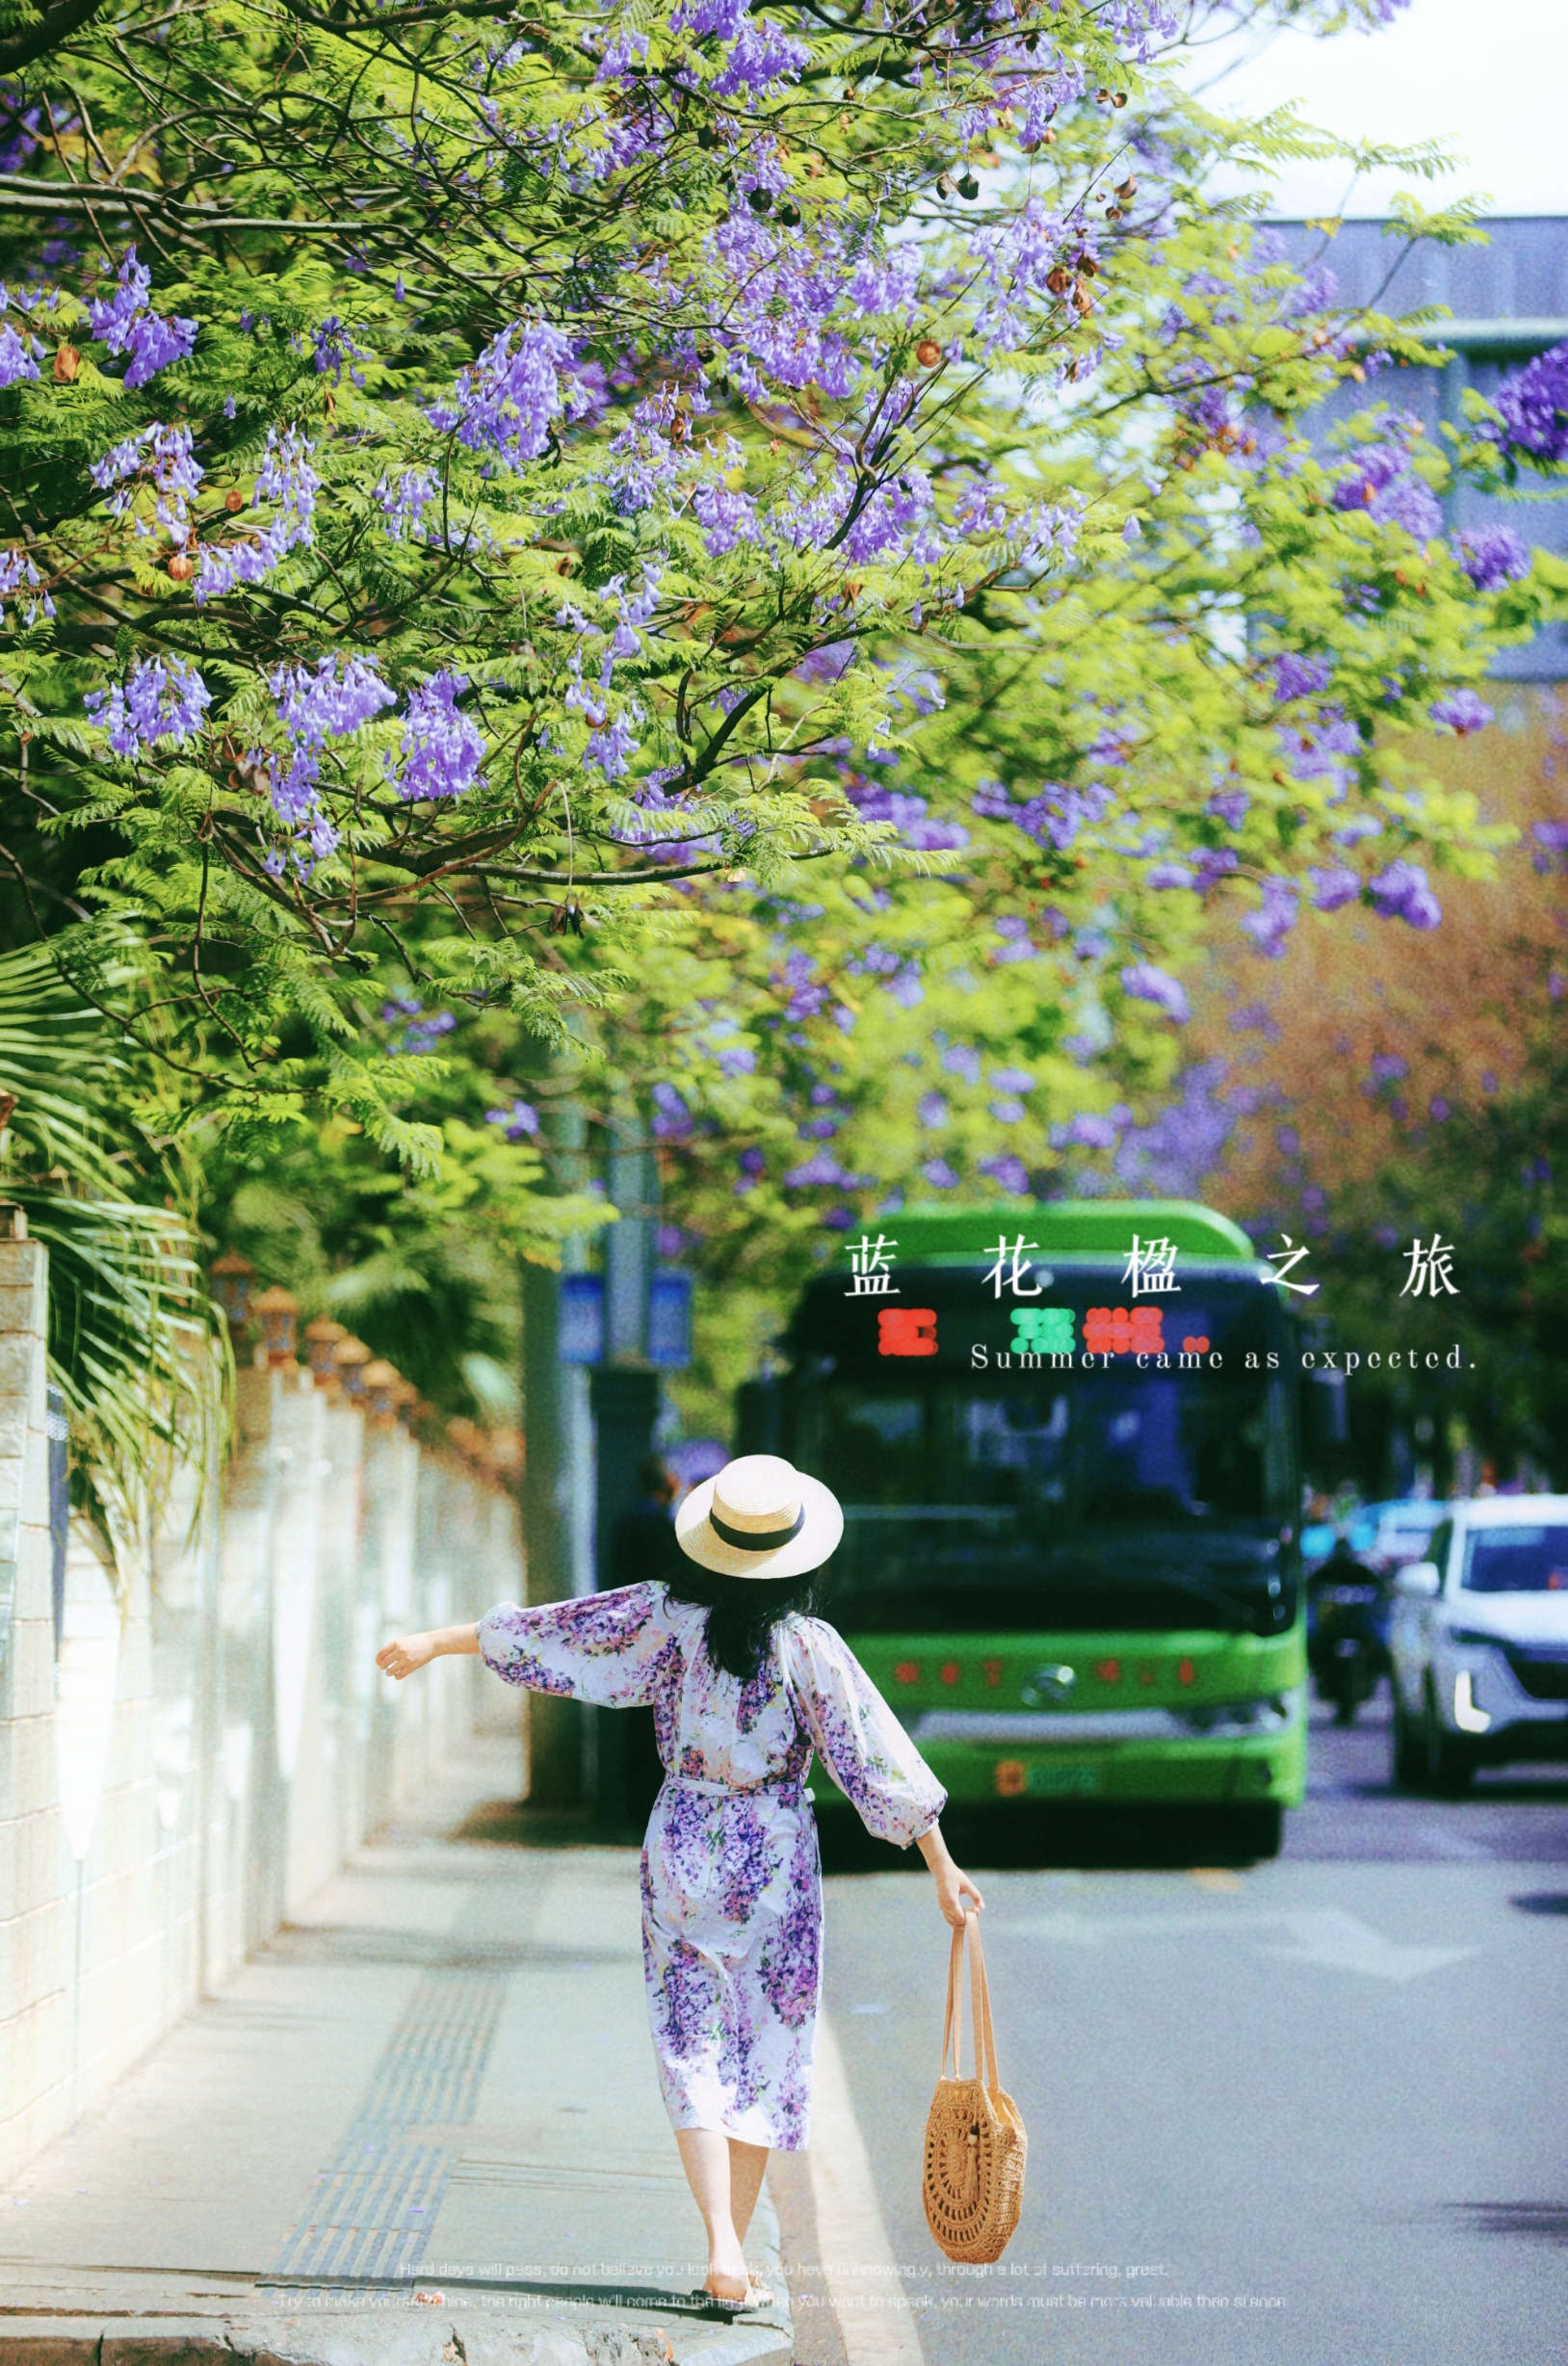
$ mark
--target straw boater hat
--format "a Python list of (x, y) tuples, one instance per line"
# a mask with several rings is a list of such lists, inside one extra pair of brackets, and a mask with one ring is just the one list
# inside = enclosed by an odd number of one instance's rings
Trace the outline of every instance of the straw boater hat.
[(694, 1486), (680, 1505), (674, 1525), (682, 1553), (703, 1567), (739, 1578), (775, 1580), (806, 1574), (826, 1561), (840, 1542), (844, 1525), (842, 1509), (829, 1489), (777, 1456), (754, 1455), (733, 1459), (715, 1477)]

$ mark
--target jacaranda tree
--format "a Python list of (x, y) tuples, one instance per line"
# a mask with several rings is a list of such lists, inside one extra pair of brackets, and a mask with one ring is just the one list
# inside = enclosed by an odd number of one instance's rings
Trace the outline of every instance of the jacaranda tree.
[[(1169, 68), (1195, 25), (1249, 14), (1328, 21), (1390, 10), (1120, 0), (745, 8), (737, 0), (590, 7), (211, 0), (170, 6), (58, 3), (4, 19), (0, 715), (8, 737), (10, 913), (47, 937), (79, 990), (115, 1005), (169, 1078), (157, 1123), (279, 1124), (334, 1108), (417, 1171), (439, 1157), (441, 1106), (478, 1117), (502, 1074), (501, 1129), (528, 1147), (542, 1046), (572, 1087), (654, 1127), (692, 1191), (753, 1192), (757, 1208), (866, 1205), (914, 1160), (933, 1189), (1021, 1189), (1058, 1143), (1106, 1144), (1120, 1091), (1169, 1072), (1184, 958), (1217, 907), (1270, 948), (1306, 899), (1431, 926), (1436, 868), (1485, 864), (1487, 835), (1409, 752), (1417, 729), (1477, 727), (1486, 657), (1559, 596), (1538, 565), (1444, 540), (1437, 496), (1450, 466), (1506, 466), (1519, 423), (1435, 453), (1399, 409), (1398, 371), (1434, 329), (1338, 307), (1330, 273), (1288, 270), (1241, 199), (1211, 199), (1217, 163), (1256, 167), (1309, 143), (1295, 124), (1226, 125), (1185, 98)], [(1338, 456), (1314, 459), (1299, 421), (1346, 372), (1367, 381), (1369, 409)], [(143, 946), (140, 985), (110, 990), (97, 942)], [(1401, 234), (1461, 239), (1475, 225), (1410, 206)]]

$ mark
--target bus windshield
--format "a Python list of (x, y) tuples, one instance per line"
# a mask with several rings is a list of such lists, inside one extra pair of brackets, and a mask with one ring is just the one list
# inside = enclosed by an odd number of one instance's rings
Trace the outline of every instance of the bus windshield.
[[(902, 1300), (935, 1316), (936, 1353), (918, 1357), (882, 1354), (865, 1309), (819, 1284), (797, 1321), (794, 1438), (797, 1459), (825, 1479), (846, 1508), (846, 1537), (824, 1581), (824, 1614), (853, 1631), (1211, 1628), (1276, 1634), (1295, 1617), (1292, 1415), (1276, 1297), (1249, 1277), (1213, 1276), (1188, 1284), (1180, 1315), (1164, 1317), (1165, 1355), (1017, 1355), (1007, 1304), (991, 1305), (974, 1274), (950, 1270), (900, 1275)], [(1052, 1277), (1051, 1305), (1071, 1310), (1080, 1342), (1089, 1309), (1117, 1301), (1113, 1275), (1059, 1273)], [(1183, 1340), (1205, 1345), (1180, 1363)]]

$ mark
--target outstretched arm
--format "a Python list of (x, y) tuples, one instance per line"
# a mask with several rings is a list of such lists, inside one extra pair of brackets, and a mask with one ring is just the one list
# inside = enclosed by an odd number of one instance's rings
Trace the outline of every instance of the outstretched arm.
[(964, 1928), (966, 1912), (972, 1909), (983, 1909), (983, 1899), (974, 1883), (957, 1866), (952, 1857), (938, 1825), (934, 1825), (915, 1842), (935, 1880), (939, 1908), (950, 1925), (956, 1929)]
[(399, 1637), (386, 1645), (377, 1654), (377, 1666), (396, 1679), (401, 1680), (441, 1655), (479, 1655), (480, 1645), (477, 1622)]

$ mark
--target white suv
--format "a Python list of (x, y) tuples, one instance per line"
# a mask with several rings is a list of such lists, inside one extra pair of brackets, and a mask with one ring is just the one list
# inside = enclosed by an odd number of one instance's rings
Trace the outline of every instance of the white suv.
[(1391, 1629), (1394, 1779), (1456, 1796), (1466, 1788), (1477, 1766), (1529, 1758), (1568, 1759), (1568, 1495), (1529, 1495), (1459, 1502), (1433, 1534), (1427, 1559), (1405, 1567), (1396, 1576)]

